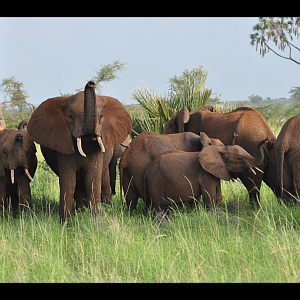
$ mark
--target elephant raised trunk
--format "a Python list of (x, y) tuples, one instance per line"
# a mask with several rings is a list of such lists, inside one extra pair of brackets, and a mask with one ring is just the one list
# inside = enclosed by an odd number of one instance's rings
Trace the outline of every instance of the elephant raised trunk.
[[(104, 144), (101, 137), (97, 131), (97, 123), (103, 115), (97, 116), (97, 104), (95, 90), (95, 84), (93, 81), (89, 81), (86, 85), (84, 91), (84, 116), (82, 126), (82, 131), (83, 135), (92, 135), (94, 141), (98, 140), (97, 141), (99, 145), (102, 152), (105, 152)], [(80, 154), (84, 157), (87, 157), (82, 148), (82, 144), (81, 137), (77, 137), (77, 147)]]
[(84, 111), (83, 128), (83, 132), (84, 134), (88, 134), (95, 135), (97, 118), (96, 113), (97, 115), (97, 107), (95, 91), (95, 84), (93, 81), (89, 81), (86, 85), (85, 87), (84, 94)]
[(268, 143), (268, 139), (265, 139), (263, 140), (258, 144), (257, 149), (258, 156), (256, 158), (254, 164), (256, 166), (260, 165), (263, 161), (264, 157), (263, 145), (266, 143)]

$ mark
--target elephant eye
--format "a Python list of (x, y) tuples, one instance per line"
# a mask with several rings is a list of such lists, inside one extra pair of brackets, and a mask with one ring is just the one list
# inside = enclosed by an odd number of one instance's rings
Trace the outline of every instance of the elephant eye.
[(71, 114), (69, 114), (69, 118), (73, 121), (73, 115)]
[(99, 119), (100, 122), (103, 117), (103, 114), (100, 114)]
[(3, 149), (2, 153), (3, 151), (3, 155), (7, 155), (8, 154), (6, 149)]

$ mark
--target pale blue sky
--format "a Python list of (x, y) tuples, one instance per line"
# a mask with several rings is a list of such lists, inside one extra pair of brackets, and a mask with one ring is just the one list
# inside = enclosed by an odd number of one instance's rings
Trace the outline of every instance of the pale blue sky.
[[(73, 93), (75, 89), (83, 87), (88, 80), (95, 75), (95, 70), (100, 68), (102, 64), (107, 64), (117, 60), (126, 63), (126, 70), (118, 74), (121, 79), (105, 84), (102, 94), (114, 97), (125, 103), (135, 103), (130, 94), (137, 86), (142, 86), (141, 80), (156, 92), (164, 95), (168, 88), (168, 77), (181, 74), (183, 70), (190, 69), (203, 65), (209, 72), (207, 86), (215, 92), (221, 93), (221, 100), (245, 100), (252, 94), (258, 94), (264, 98), (269, 97), (273, 98), (288, 97), (290, 88), (300, 85), (300, 68), (297, 64), (280, 58), (271, 53), (262, 58), (249, 43), (253, 25), (258, 22), (258, 18), (154, 18), (0, 18), (0, 80), (15, 75), (18, 80), (23, 81), (30, 95), (29, 102), (39, 104), (48, 98), (59, 96), (59, 88), (64, 93)], [(3, 94), (0, 94), (0, 101), (3, 101)]]

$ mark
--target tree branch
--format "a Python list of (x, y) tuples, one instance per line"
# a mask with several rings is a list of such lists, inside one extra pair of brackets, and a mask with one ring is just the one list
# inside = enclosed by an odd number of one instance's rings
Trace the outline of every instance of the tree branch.
[(273, 49), (268, 46), (265, 40), (263, 40), (264, 43), (267, 48), (273, 52), (273, 53), (282, 58), (290, 60), (298, 64), (299, 66), (300, 64), (300, 62), (297, 61), (292, 58), (291, 57), (291, 48), (289, 45), (290, 49), (290, 56), (288, 57), (283, 56), (274, 51)]

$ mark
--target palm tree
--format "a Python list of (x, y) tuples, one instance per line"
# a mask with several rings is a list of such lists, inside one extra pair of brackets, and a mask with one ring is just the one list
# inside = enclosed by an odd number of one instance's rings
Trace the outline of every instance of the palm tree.
[(212, 93), (212, 89), (205, 88), (206, 79), (208, 75), (208, 71), (204, 70), (202, 66), (201, 67), (190, 70), (192, 71), (185, 70), (180, 77), (174, 76), (169, 79), (170, 87), (168, 95), (164, 98), (162, 97), (158, 98), (144, 83), (142, 90), (139, 86), (134, 92), (131, 93), (134, 99), (140, 104), (144, 111), (143, 115), (134, 119), (133, 122), (140, 130), (136, 131), (153, 131), (161, 134), (164, 130), (164, 127), (167, 122), (176, 115), (178, 111), (185, 107), (190, 111), (206, 105)]

